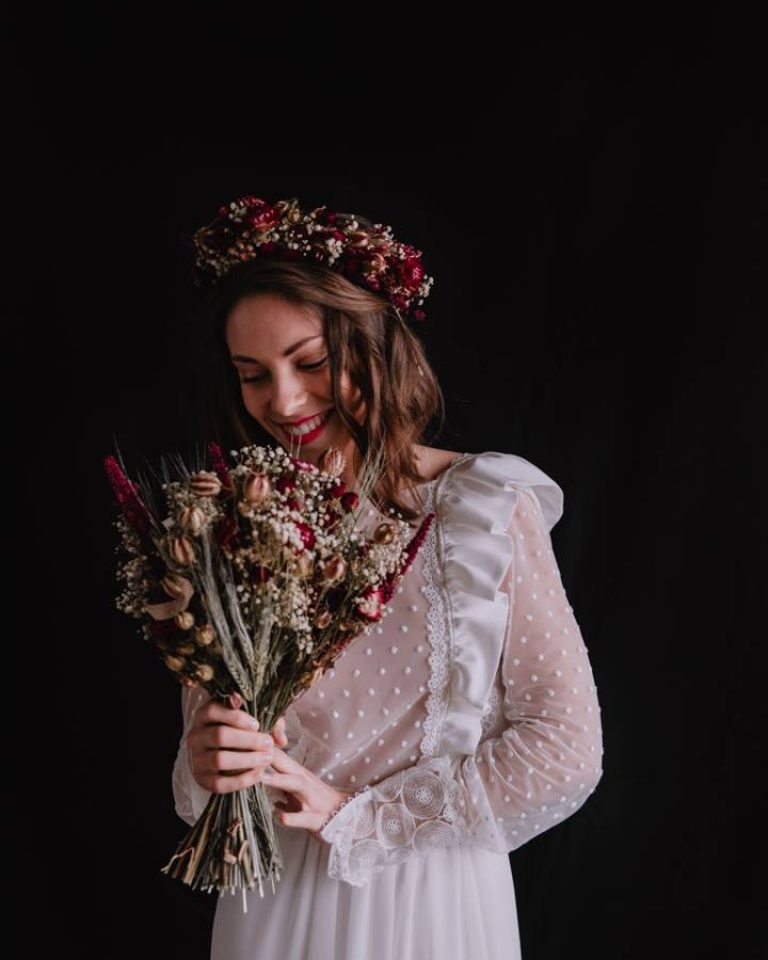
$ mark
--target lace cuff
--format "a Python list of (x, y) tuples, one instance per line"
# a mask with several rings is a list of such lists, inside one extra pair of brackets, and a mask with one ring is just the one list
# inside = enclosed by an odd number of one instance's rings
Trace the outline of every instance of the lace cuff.
[(463, 832), (457, 812), (460, 789), (456, 776), (455, 763), (445, 756), (440, 756), (401, 771), (380, 783), (366, 786), (340, 808), (319, 833), (330, 846), (328, 874), (332, 879), (343, 880), (354, 886), (364, 886), (375, 873), (379, 873), (389, 864), (403, 862), (433, 847), (446, 847), (461, 841)]
[(194, 720), (195, 713), (211, 696), (204, 688), (189, 688), (181, 686), (181, 705), (183, 730), (172, 772), (172, 789), (175, 811), (180, 818), (190, 826), (194, 825), (204, 809), (212, 793), (201, 787), (193, 777), (190, 765), (186, 741)]

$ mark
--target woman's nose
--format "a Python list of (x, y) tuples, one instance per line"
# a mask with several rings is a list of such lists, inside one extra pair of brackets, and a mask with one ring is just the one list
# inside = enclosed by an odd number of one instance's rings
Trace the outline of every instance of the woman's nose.
[(297, 378), (289, 376), (274, 377), (270, 400), (270, 408), (276, 419), (286, 420), (298, 415), (306, 408), (306, 391)]

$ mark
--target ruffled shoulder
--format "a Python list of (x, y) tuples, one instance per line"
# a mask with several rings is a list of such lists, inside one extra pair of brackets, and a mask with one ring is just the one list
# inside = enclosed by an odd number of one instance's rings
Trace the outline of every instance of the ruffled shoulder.
[[(494, 451), (469, 453), (454, 460), (452, 464), (441, 476), (443, 496), (463, 496), (475, 494), (476, 507), (488, 506), (494, 508), (493, 500), (501, 513), (509, 499), (500, 492), (524, 488), (535, 494), (541, 508), (548, 530), (552, 529), (562, 516), (564, 507), (564, 493), (558, 483), (533, 463), (518, 455)], [(515, 502), (513, 497), (511, 515)]]
[(445, 615), (449, 636), (449, 668), (440, 717), (431, 718), (439, 724), (439, 736), (434, 738), (435, 753), (474, 753), (481, 736), (483, 710), (489, 698), (502, 653), (509, 616), (509, 597), (501, 585), (513, 559), (514, 545), (510, 530), (519, 489), (531, 490), (539, 504), (548, 530), (562, 517), (564, 496), (561, 487), (538, 467), (521, 456), (492, 451), (458, 457), (438, 479), (434, 495), (437, 535), (437, 560), (441, 569), (447, 604)]

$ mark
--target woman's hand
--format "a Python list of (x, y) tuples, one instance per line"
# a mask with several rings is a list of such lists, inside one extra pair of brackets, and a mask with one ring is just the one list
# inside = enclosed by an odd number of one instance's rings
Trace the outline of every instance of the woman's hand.
[(209, 792), (221, 794), (232, 792), (258, 783), (262, 778), (264, 770), (272, 761), (275, 741), (287, 747), (284, 716), (273, 725), (272, 736), (259, 731), (252, 723), (250, 715), (241, 709), (242, 700), (237, 693), (230, 695), (231, 710), (224, 704), (211, 699), (198, 709), (187, 739), (187, 747), (191, 771), (196, 782)]
[(265, 784), (285, 792), (287, 796), (285, 803), (278, 802), (276, 806), (282, 810), (279, 817), (280, 823), (286, 826), (306, 829), (319, 843), (325, 843), (319, 832), (329, 817), (338, 810), (344, 800), (353, 794), (338, 790), (323, 781), (301, 764), (296, 761), (279, 748), (275, 747), (270, 770), (265, 770), (262, 775), (262, 779)]

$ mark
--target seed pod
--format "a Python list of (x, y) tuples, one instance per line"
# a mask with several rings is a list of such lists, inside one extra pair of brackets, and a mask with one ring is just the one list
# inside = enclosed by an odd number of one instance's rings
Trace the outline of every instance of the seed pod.
[(346, 562), (342, 556), (337, 554), (326, 563), (323, 568), (323, 577), (326, 582), (334, 582), (343, 579), (346, 572)]
[(200, 646), (207, 647), (212, 643), (216, 636), (215, 631), (211, 624), (205, 624), (195, 629), (195, 640)]
[(176, 647), (176, 652), (181, 655), (186, 656), (190, 656), (194, 654), (196, 650), (195, 644), (191, 643), (185, 643)]
[(324, 608), (317, 613), (314, 619), (314, 624), (320, 628), (324, 628), (332, 621), (332, 614), (328, 610)]
[(198, 496), (202, 496), (213, 497), (218, 496), (222, 488), (221, 482), (215, 473), (208, 471), (200, 471), (191, 478), (190, 482), (190, 486), (193, 492)]
[(250, 504), (259, 504), (271, 493), (272, 487), (270, 479), (265, 473), (250, 473), (246, 478), (243, 484), (243, 496)]
[(378, 525), (372, 536), (372, 540), (378, 544), (390, 544), (395, 538), (396, 533), (394, 528), (389, 522), (385, 521)]
[(193, 626), (195, 622), (193, 614), (188, 611), (182, 611), (175, 616), (174, 619), (176, 626), (183, 630), (189, 630)]
[(180, 575), (173, 573), (168, 573), (161, 581), (161, 585), (167, 595), (175, 599), (187, 598), (191, 596), (192, 592), (192, 584), (188, 579)]
[(199, 664), (195, 671), (195, 676), (199, 678), (203, 682), (211, 681), (214, 675), (214, 670), (212, 666), (208, 664)]
[(195, 552), (193, 544), (187, 536), (173, 537), (170, 544), (170, 552), (172, 557), (181, 565), (189, 566), (195, 562)]
[(346, 464), (346, 459), (344, 454), (339, 448), (331, 446), (322, 454), (319, 460), (318, 465), (321, 470), (333, 476), (337, 477), (342, 474)]
[(206, 522), (206, 517), (203, 511), (199, 507), (193, 506), (187, 506), (181, 512), (179, 516), (179, 525), (194, 536), (198, 536), (204, 527)]
[(166, 666), (174, 672), (180, 672), (184, 667), (186, 662), (183, 658), (172, 656), (166, 656), (164, 659)]

